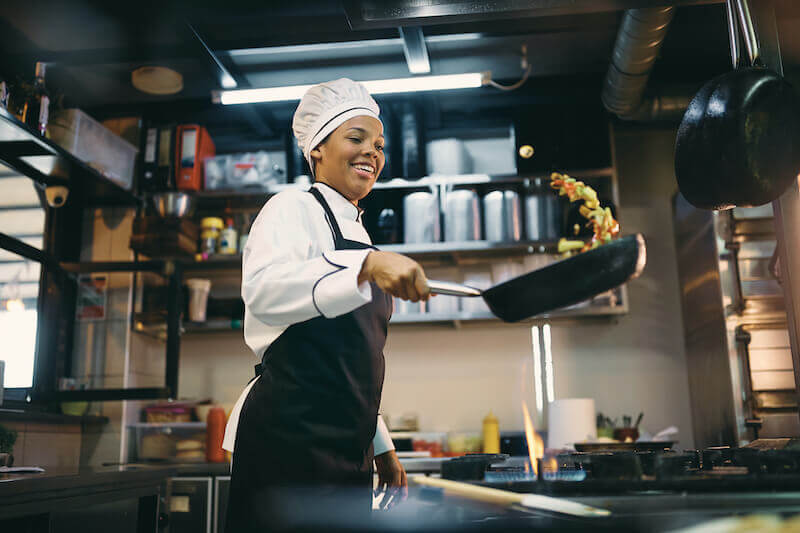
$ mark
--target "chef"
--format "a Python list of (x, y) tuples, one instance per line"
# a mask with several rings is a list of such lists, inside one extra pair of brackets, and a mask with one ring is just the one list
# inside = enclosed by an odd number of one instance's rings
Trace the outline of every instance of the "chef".
[(415, 261), (398, 254), (376, 250), (363, 226), (358, 202), (370, 192), (385, 163), (384, 136), (378, 105), (362, 85), (345, 78), (313, 86), (305, 93), (294, 115), (292, 129), (316, 180), (309, 190), (290, 189), (271, 197), (254, 221), (243, 254), (242, 296), (245, 303), (244, 338), (261, 363), (230, 414), (223, 447), (233, 452), (232, 470), (226, 531), (237, 532), (277, 529), (286, 521), (298, 520), (336, 500), (335, 509), (342, 513), (369, 515), (372, 501), (373, 458), (383, 496), (381, 506), (388, 507), (407, 496), (407, 480), (379, 411), (384, 374), (384, 349), (393, 296), (412, 301), (427, 300), (430, 295), (424, 271)]

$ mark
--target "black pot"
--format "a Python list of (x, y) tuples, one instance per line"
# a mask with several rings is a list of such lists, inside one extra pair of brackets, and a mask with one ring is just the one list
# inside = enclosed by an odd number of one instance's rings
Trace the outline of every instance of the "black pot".
[(441, 476), (443, 479), (456, 480), (483, 480), (485, 473), (492, 464), (505, 461), (509, 456), (506, 454), (470, 454), (460, 457), (456, 457), (448, 461), (443, 462), (441, 466)]

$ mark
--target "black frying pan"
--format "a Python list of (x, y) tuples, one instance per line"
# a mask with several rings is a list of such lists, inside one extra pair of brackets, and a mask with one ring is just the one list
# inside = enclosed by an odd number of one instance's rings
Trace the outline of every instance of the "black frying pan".
[[(764, 204), (779, 197), (797, 176), (800, 169), (800, 103), (793, 87), (777, 73), (761, 66), (759, 45), (746, 0), (728, 0), (728, 18), (734, 70), (713, 79), (704, 85), (691, 101), (678, 130), (675, 152), (675, 172), (681, 193), (696, 207), (706, 209), (727, 209), (735, 206), (748, 207)], [(737, 20), (743, 32), (751, 66), (737, 69), (739, 61)]]
[(431, 280), (427, 282), (432, 293), (471, 297), (482, 296), (493, 313), (506, 322), (514, 322), (556, 309), (580, 302), (614, 288), (639, 275), (646, 264), (646, 248), (642, 234), (634, 234), (601, 246), (496, 285), (484, 291), (454, 283)]

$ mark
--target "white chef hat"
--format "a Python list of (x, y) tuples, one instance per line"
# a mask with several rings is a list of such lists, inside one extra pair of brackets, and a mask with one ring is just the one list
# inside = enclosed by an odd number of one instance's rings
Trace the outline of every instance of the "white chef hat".
[(295, 137), (313, 173), (314, 167), (310, 152), (341, 124), (354, 117), (364, 115), (379, 119), (380, 108), (363, 85), (347, 78), (343, 78), (316, 85), (308, 89), (302, 98), (294, 114), (292, 126)]

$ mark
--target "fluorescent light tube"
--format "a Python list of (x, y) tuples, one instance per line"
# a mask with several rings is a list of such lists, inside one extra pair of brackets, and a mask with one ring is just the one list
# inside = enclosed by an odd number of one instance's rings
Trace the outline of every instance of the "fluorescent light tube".
[[(361, 82), (372, 95), (381, 94), (471, 88), (481, 87), (491, 77), (489, 72), (448, 75), (426, 76), (380, 80), (363, 81)], [(246, 89), (214, 92), (213, 100), (224, 105), (229, 105), (262, 102), (271, 102), (299, 100), (312, 85), (298, 85), (292, 86), (255, 89)]]

